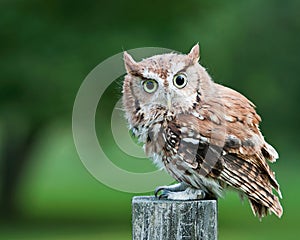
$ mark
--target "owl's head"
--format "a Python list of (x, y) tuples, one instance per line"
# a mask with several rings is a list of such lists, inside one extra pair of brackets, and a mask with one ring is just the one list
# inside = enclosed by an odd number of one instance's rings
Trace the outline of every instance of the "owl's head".
[(159, 109), (176, 114), (183, 113), (191, 109), (201, 102), (202, 89), (207, 88), (211, 80), (205, 69), (198, 63), (199, 59), (199, 46), (197, 43), (188, 54), (181, 54), (173, 53), (158, 55), (144, 59), (138, 63), (126, 52), (124, 52), (124, 60), (127, 73), (123, 86), (123, 103), (126, 111), (137, 112), (142, 109), (142, 111), (148, 114), (153, 114), (155, 109)]

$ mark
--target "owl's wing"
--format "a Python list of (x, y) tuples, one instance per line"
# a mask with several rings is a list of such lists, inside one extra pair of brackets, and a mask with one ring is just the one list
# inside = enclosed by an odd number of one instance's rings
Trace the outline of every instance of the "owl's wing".
[[(281, 196), (279, 186), (272, 171), (265, 160), (275, 161), (278, 156), (276, 151), (268, 144), (265, 141), (259, 130), (258, 126), (260, 119), (256, 112), (252, 103), (240, 94), (228, 88), (217, 85), (221, 87), (218, 97), (204, 103), (197, 111), (191, 115), (187, 115), (183, 114), (178, 116), (178, 124), (182, 124), (181, 131), (181, 146), (183, 158), (192, 166), (196, 167), (198, 172), (206, 174), (210, 177), (225, 183), (239, 190), (248, 196), (254, 213), (261, 217), (267, 214), (267, 208), (280, 217), (282, 213), (282, 208), (277, 197), (272, 193), (272, 188), (276, 189)], [(193, 158), (193, 154), (190, 150), (192, 144), (197, 145), (196, 158)], [(194, 141), (190, 139), (195, 139), (200, 142)], [(198, 150), (202, 147), (202, 151)], [(197, 164), (193, 163), (195, 160)]]
[(280, 217), (283, 211), (280, 203), (278, 197), (273, 194), (272, 189), (273, 185), (270, 180), (270, 177), (266, 171), (259, 166), (251, 163), (256, 160), (254, 158), (251, 162), (241, 158), (234, 154), (226, 154), (222, 157), (224, 161), (223, 169), (220, 174), (217, 178), (225, 182), (231, 186), (245, 193), (248, 197), (254, 214), (261, 218), (261, 217), (266, 216), (269, 208), (273, 212)]
[[(259, 129), (259, 124), (261, 120), (260, 116), (256, 113), (255, 109), (255, 105), (245, 97), (239, 93), (229, 88), (216, 84), (217, 88), (217, 95), (215, 100), (222, 106), (218, 108), (221, 109), (221, 113), (218, 113), (220, 118), (224, 117), (223, 118), (223, 123), (226, 127), (228, 135), (232, 137), (228, 139), (228, 150), (237, 154), (245, 155), (262, 154), (263, 156), (263, 160), (266, 159), (273, 163), (278, 158), (278, 154), (274, 148), (265, 141)], [(239, 145), (240, 143), (240, 148), (232, 147), (229, 145), (236, 143), (237, 140)]]

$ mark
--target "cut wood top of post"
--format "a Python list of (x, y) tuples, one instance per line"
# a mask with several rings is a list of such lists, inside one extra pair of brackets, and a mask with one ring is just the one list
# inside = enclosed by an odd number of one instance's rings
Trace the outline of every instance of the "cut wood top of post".
[(132, 203), (152, 202), (161, 203), (172, 203), (176, 202), (180, 203), (191, 202), (204, 202), (209, 203), (209, 202), (213, 203), (217, 203), (217, 200), (213, 199), (194, 200), (173, 200), (163, 199), (159, 199), (153, 196), (136, 196), (132, 198)]

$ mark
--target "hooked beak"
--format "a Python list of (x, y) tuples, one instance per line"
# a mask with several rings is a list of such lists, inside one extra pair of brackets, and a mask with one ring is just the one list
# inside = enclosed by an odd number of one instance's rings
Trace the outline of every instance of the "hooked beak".
[(168, 92), (166, 97), (167, 99), (167, 106), (169, 110), (171, 109), (172, 105), (171, 97), (169, 93)]

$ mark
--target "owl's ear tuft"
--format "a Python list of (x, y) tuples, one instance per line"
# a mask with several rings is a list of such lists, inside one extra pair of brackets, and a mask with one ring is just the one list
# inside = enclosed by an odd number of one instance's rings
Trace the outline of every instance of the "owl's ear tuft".
[(193, 46), (193, 47), (189, 53), (188, 56), (192, 61), (194, 64), (198, 62), (200, 57), (200, 54), (199, 45), (197, 42), (197, 44)]
[(124, 57), (124, 62), (127, 73), (134, 73), (138, 71), (138, 63), (134, 60), (130, 54), (125, 51), (124, 50), (123, 59)]

